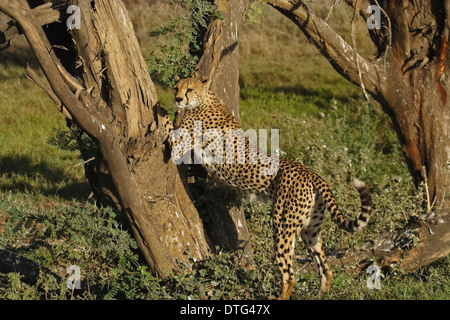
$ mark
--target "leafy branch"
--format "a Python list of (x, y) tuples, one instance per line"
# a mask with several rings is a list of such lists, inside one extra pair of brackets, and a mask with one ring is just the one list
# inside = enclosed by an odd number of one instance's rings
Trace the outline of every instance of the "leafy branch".
[(154, 48), (147, 60), (150, 74), (156, 75), (157, 79), (163, 83), (169, 85), (173, 84), (173, 76), (178, 75), (181, 77), (188, 77), (192, 75), (199, 60), (203, 52), (203, 43), (208, 24), (211, 19), (222, 19), (222, 15), (215, 7), (212, 3), (206, 0), (171, 0), (175, 4), (180, 4), (186, 9), (187, 15), (165, 22), (162, 26), (152, 29), (149, 34), (151, 38), (164, 37), (167, 39), (163, 44), (150, 44)]
[(50, 137), (47, 142), (52, 145), (62, 150), (73, 151), (80, 151), (81, 158), (86, 161), (86, 160), (96, 156), (98, 149), (96, 145), (92, 139), (86, 134), (82, 131), (76, 127), (72, 127), (67, 130), (56, 129), (54, 136)]

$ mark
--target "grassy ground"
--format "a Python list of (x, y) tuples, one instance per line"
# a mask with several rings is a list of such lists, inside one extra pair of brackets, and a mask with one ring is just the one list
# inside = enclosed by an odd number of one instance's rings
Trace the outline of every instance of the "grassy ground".
[[(270, 209), (268, 203), (244, 203), (255, 254), (255, 271), (247, 272), (239, 268), (239, 253), (221, 253), (205, 261), (190, 261), (182, 264), (183, 272), (164, 281), (157, 280), (140, 261), (134, 240), (127, 231), (122, 219), (109, 209), (99, 210), (88, 197), (90, 191), (84, 178), (79, 156), (76, 152), (61, 151), (46, 143), (56, 129), (65, 127), (64, 121), (52, 104), (23, 74), (23, 62), (30, 57), (12, 58), (4, 53), (0, 58), (0, 249), (7, 249), (34, 260), (64, 278), (70, 265), (77, 265), (81, 272), (83, 292), (78, 295), (72, 293), (64, 283), (58, 285), (45, 275), (34, 285), (25, 284), (16, 273), (0, 274), (0, 299), (265, 299), (278, 297), (280, 273), (273, 262)], [(267, 129), (280, 128), (280, 148), (285, 155), (302, 161), (326, 179), (333, 188), (341, 208), (350, 214), (359, 207), (358, 198), (350, 183), (355, 176), (369, 183), (373, 189), (374, 210), (371, 222), (364, 232), (354, 235), (344, 234), (327, 219), (323, 228), (324, 247), (327, 252), (348, 248), (357, 249), (368, 240), (377, 240), (382, 232), (394, 231), (408, 220), (410, 216), (424, 213), (419, 206), (420, 192), (415, 192), (394, 133), (387, 118), (376, 103), (363, 101), (359, 90), (341, 78), (303, 37), (295, 27), (288, 24), (272, 11), (267, 11), (257, 23), (245, 26), (241, 33), (241, 116), (244, 128)], [(334, 279), (330, 294), (324, 299), (450, 299), (450, 258), (446, 257), (412, 274), (405, 274), (395, 267), (381, 277), (381, 289), (367, 289), (368, 274), (353, 275), (349, 266), (333, 266)], [(297, 243), (295, 268), (297, 283), (292, 299), (316, 299), (319, 283), (315, 270), (302, 260), (305, 256), (304, 245)], [(329, 22), (339, 29), (350, 25), (343, 14), (336, 11)], [(161, 104), (171, 107), (173, 97), (169, 89), (159, 88)], [(368, 55), (372, 49), (361, 41)], [(329, 12), (322, 9), (321, 14), (326, 16)]]
[(0, 69), (0, 97), (1, 101), (0, 132), (0, 162), (1, 166), (0, 189), (16, 193), (29, 195), (37, 200), (43, 196), (68, 199), (86, 196), (87, 189), (83, 177), (83, 167), (71, 168), (79, 160), (76, 153), (58, 150), (50, 146), (47, 142), (55, 129), (63, 129), (65, 125), (64, 121), (57, 110), (32, 82), (25, 78), (21, 67), (13, 65), (2, 65)]

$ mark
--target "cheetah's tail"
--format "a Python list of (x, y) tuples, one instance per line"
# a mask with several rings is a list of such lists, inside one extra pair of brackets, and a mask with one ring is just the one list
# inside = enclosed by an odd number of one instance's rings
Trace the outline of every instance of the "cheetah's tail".
[(335, 199), (331, 192), (324, 192), (324, 194), (321, 193), (323, 199), (325, 200), (327, 208), (330, 212), (332, 220), (342, 229), (349, 232), (358, 232), (367, 226), (370, 217), (372, 200), (371, 195), (369, 189), (364, 182), (358, 179), (354, 179), (354, 183), (355, 187), (360, 194), (361, 204), (361, 213), (357, 219), (352, 221), (348, 220), (342, 213), (339, 208)]

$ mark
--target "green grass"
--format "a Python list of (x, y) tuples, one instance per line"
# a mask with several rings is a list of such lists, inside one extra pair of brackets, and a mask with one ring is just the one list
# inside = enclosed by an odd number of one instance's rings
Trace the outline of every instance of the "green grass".
[[(90, 204), (68, 206), (62, 203), (54, 207), (42, 209), (27, 208), (27, 201), (17, 199), (14, 195), (4, 194), (0, 199), (0, 212), (7, 212), (8, 220), (3, 227), (3, 235), (0, 239), (0, 248), (5, 248), (32, 259), (54, 272), (64, 277), (69, 266), (76, 265), (80, 267), (83, 292), (73, 294), (64, 283), (57, 284), (48, 276), (42, 276), (35, 285), (28, 285), (22, 282), (17, 274), (0, 274), (0, 298), (5, 299), (159, 299), (272, 299), (278, 296), (279, 273), (272, 259), (270, 228), (265, 227), (271, 223), (266, 204), (247, 204), (249, 227), (253, 234), (254, 255), (256, 268), (250, 272), (243, 270), (239, 267), (240, 252), (230, 254), (221, 252), (204, 261), (191, 260), (180, 264), (181, 272), (162, 281), (154, 277), (145, 265), (140, 264), (134, 240), (123, 227), (123, 221), (110, 209), (99, 209)], [(368, 299), (378, 300), (449, 299), (450, 281), (448, 276), (450, 269), (450, 256), (410, 274), (405, 274), (396, 269), (383, 273), (380, 290), (367, 288), (367, 274), (363, 273), (354, 277), (347, 266), (333, 267), (334, 276), (332, 288), (326, 300), (353, 300)], [(305, 268), (297, 257), (296, 272), (297, 285), (293, 293), (292, 299), (309, 300), (316, 299), (319, 285), (316, 272)]]
[(42, 93), (38, 87), (23, 75), (23, 68), (14, 64), (10, 65), (0, 64), (0, 125), (0, 190), (7, 190), (21, 194), (26, 194), (38, 200), (44, 197), (55, 198), (63, 198), (67, 200), (86, 197), (88, 192), (85, 183), (82, 166), (71, 168), (80, 161), (77, 153), (62, 151), (49, 145), (47, 141), (53, 134), (54, 129), (62, 129), (66, 127), (65, 121), (48, 98)]
[[(239, 267), (240, 252), (232, 253), (221, 252), (204, 261), (189, 261), (181, 264), (182, 272), (162, 281), (153, 275), (139, 258), (135, 242), (122, 218), (109, 209), (98, 209), (88, 197), (90, 192), (81, 166), (72, 167), (82, 161), (77, 152), (62, 151), (46, 143), (56, 129), (65, 129), (65, 122), (50, 100), (30, 81), (24, 77), (22, 67), (10, 60), (1, 60), (0, 72), (0, 249), (7, 249), (34, 260), (66, 280), (68, 265), (79, 265), (85, 291), (74, 296), (63, 283), (57, 284), (44, 275), (35, 286), (25, 284), (17, 273), (0, 274), (0, 299), (269, 299), (277, 297), (280, 289), (280, 274), (273, 259), (270, 207), (268, 203), (243, 203), (254, 250), (255, 270), (248, 272)], [(398, 143), (389, 120), (376, 103), (363, 101), (360, 90), (343, 79), (307, 44), (299, 31), (288, 24), (279, 27), (280, 17), (264, 16), (259, 24), (246, 26), (241, 34), (241, 91), (240, 112), (244, 128), (265, 129), (276, 128), (280, 130), (280, 148), (285, 155), (305, 163), (330, 183), (343, 210), (350, 216), (359, 205), (359, 199), (350, 182), (356, 176), (372, 186), (374, 209), (369, 227), (359, 234), (351, 235), (341, 232), (327, 217), (323, 229), (324, 249), (328, 252), (347, 248), (356, 249), (369, 240), (377, 240), (381, 233), (394, 231), (405, 223), (410, 216), (423, 214), (420, 206), (421, 190), (415, 192)], [(383, 272), (380, 290), (366, 288), (367, 274), (353, 275), (350, 266), (333, 266), (334, 278), (330, 293), (325, 299), (339, 300), (344, 299), (450, 299), (450, 256), (407, 275), (397, 268)], [(302, 300), (317, 299), (319, 283), (315, 267), (301, 262), (306, 253), (301, 242), (296, 245), (295, 271), (297, 282), (292, 298)], [(158, 88), (161, 105), (171, 108), (173, 97), (171, 89)]]

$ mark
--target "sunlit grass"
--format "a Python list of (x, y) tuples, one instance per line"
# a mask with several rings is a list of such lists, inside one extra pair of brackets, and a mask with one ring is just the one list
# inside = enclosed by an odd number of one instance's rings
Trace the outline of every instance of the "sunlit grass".
[(55, 198), (62, 197), (67, 199), (79, 197), (87, 197), (88, 191), (86, 185), (82, 166), (73, 168), (80, 161), (77, 153), (59, 150), (46, 142), (52, 136), (55, 129), (62, 129), (66, 127), (64, 118), (57, 110), (49, 98), (32, 82), (23, 75), (23, 67), (16, 65), (0, 65), (0, 190), (20, 193), (39, 198), (46, 197)]

